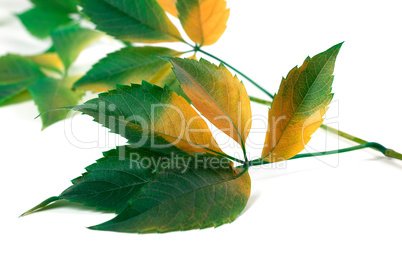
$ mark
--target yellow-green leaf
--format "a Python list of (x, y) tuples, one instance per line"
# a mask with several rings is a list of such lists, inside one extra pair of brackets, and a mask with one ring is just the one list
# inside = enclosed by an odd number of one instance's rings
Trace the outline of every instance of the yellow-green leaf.
[(108, 56), (102, 59), (91, 68), (86, 75), (81, 78), (75, 85), (76, 88), (98, 92), (102, 92), (114, 89), (116, 84), (137, 84), (144, 80), (150, 83), (163, 87), (167, 85), (175, 91), (178, 86), (174, 85), (177, 80), (171, 69), (171, 65), (166, 61), (156, 56), (178, 56), (183, 53), (163, 47), (147, 47), (133, 47), (125, 48), (107, 55)]
[(206, 123), (202, 118), (191, 106), (187, 101), (168, 88), (162, 88), (148, 83), (144, 81), (141, 85), (137, 84), (132, 84), (131, 86), (117, 85), (117, 89), (105, 93), (99, 94), (99, 98), (91, 100), (81, 105), (74, 107), (75, 110), (80, 111), (93, 117), (98, 122), (109, 128), (113, 132), (119, 134), (128, 139), (131, 144), (135, 144), (138, 147), (145, 147), (150, 148), (155, 151), (160, 150), (164, 151), (171, 150), (175, 147), (188, 153), (218, 153), (223, 154), (212, 135)]
[(177, 0), (176, 6), (178, 11), (178, 16), (185, 31), (190, 38), (192, 40), (201, 46), (210, 45), (216, 43), (226, 29), (226, 25), (230, 11), (226, 7), (226, 0)]
[(47, 52), (47, 53), (36, 55), (26, 57), (42, 68), (43, 72), (44, 70), (43, 69), (48, 70), (55, 71), (59, 73), (61, 73), (64, 71), (64, 67), (62, 62), (60, 58), (57, 53), (51, 52)]
[(311, 138), (311, 136), (319, 127), (323, 121), (323, 117), (333, 96), (331, 92), (333, 79), (333, 72), (336, 58), (343, 43), (340, 43), (312, 58), (308, 57), (300, 68), (296, 67), (291, 70), (286, 79), (283, 79), (278, 92), (275, 96), (269, 114), (269, 123), (264, 148), (262, 154), (263, 159), (270, 162), (282, 161), (290, 158), (302, 151)]
[(176, 0), (157, 0), (157, 1), (162, 8), (170, 14), (176, 17), (178, 16), (178, 13), (176, 7)]
[(181, 87), (187, 96), (191, 99), (192, 103), (198, 110), (203, 115), (213, 124), (235, 140), (243, 147), (249, 133), (251, 126), (251, 107), (247, 92), (242, 82), (239, 81), (237, 77), (231, 74), (224, 65), (217, 66), (203, 59), (199, 61), (189, 59), (173, 58), (169, 58), (173, 66), (173, 70), (181, 84)]
[(18, 55), (11, 54), (7, 54), (7, 55), (0, 57), (0, 103), (1, 103), (23, 92), (29, 86), (35, 83), (44, 76), (37, 65), (30, 60), (22, 56)]

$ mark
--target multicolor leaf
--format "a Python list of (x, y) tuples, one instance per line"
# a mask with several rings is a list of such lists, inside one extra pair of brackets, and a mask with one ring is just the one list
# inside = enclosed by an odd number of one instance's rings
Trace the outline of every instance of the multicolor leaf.
[[(247, 203), (250, 192), (250, 179), (246, 170), (240, 170), (232, 169), (230, 164), (215, 167), (199, 168), (195, 163), (201, 159), (194, 159), (192, 164), (181, 167), (177, 167), (176, 170), (165, 169), (160, 172), (135, 195), (129, 202), (128, 206), (115, 218), (107, 222), (90, 228), (90, 229), (123, 232), (146, 233), (178, 231), (214, 227), (234, 221), (244, 208)], [(214, 161), (217, 157), (204, 157), (205, 161)]]
[(343, 43), (340, 43), (312, 58), (308, 57), (300, 68), (296, 67), (291, 70), (286, 79), (283, 79), (278, 92), (275, 96), (269, 114), (269, 123), (264, 148), (262, 154), (263, 159), (270, 162), (282, 161), (290, 158), (302, 151), (311, 138), (311, 136), (319, 127), (323, 121), (323, 117), (333, 96), (331, 92), (332, 86), (335, 61), (341, 47)]
[(139, 147), (144, 147), (151, 148), (156, 151), (174, 150), (175, 147), (188, 153), (204, 153), (206, 152), (223, 154), (213, 137), (206, 123), (201, 117), (190, 105), (187, 101), (168, 88), (161, 88), (143, 81), (142, 85), (120, 86), (115, 90), (100, 94), (99, 98), (91, 100), (82, 105), (74, 107), (75, 110), (82, 112), (91, 116), (98, 122), (107, 127), (113, 132), (119, 134), (128, 139), (130, 143), (135, 144)]
[(176, 0), (157, 0), (157, 1), (162, 8), (170, 14), (176, 17), (178, 16), (178, 13), (176, 7)]
[(0, 107), (5, 107), (5, 106), (17, 104), (25, 102), (31, 100), (31, 98), (28, 90), (23, 90), (23, 91), (14, 96), (9, 98), (4, 101), (0, 102)]
[(203, 59), (197, 61), (189, 59), (173, 58), (168, 58), (173, 66), (173, 70), (181, 84), (181, 87), (187, 96), (191, 99), (192, 103), (200, 112), (204, 116), (213, 124), (240, 144), (243, 148), (251, 127), (251, 112), (250, 101), (243, 83), (239, 81), (237, 77), (231, 74), (224, 65), (217, 66)]
[(47, 53), (37, 55), (29, 56), (25, 57), (29, 59), (41, 68), (42, 71), (51, 70), (49, 71), (54, 71), (61, 74), (64, 70), (64, 67), (62, 62), (60, 58), (57, 53), (51, 52), (45, 52)]
[(4, 56), (0, 57), (0, 103), (17, 95), (18, 95), (28, 88), (27, 87), (33, 84), (39, 80), (43, 75), (38, 66), (28, 59), (18, 55), (9, 54)]
[(58, 121), (65, 119), (69, 111), (67, 110), (62, 110), (47, 112), (53, 109), (64, 107), (68, 107), (76, 105), (83, 95), (83, 91), (77, 90), (73, 91), (72, 87), (74, 83), (79, 77), (68, 77), (61, 80), (48, 77), (44, 77), (28, 88), (31, 96), (38, 108), (40, 113), (44, 113), (41, 116), (43, 124), (43, 129)]
[(105, 58), (102, 59), (92, 67), (90, 71), (75, 84), (76, 88), (98, 92), (102, 92), (114, 89), (116, 84), (128, 84), (132, 83), (137, 84), (144, 80), (156, 85), (163, 87), (166, 85), (184, 98), (185, 94), (179, 88), (177, 79), (171, 69), (171, 65), (166, 61), (156, 56), (178, 56), (183, 53), (166, 48), (160, 47), (129, 47), (110, 54)]
[(132, 42), (154, 43), (161, 42), (174, 42), (182, 40), (180, 33), (177, 29), (171, 22), (164, 11), (155, 0), (78, 0), (79, 4), (83, 7), (83, 11), (96, 25), (98, 29), (107, 33), (121, 40)]
[(176, 6), (178, 13), (178, 17), (185, 31), (190, 38), (192, 40), (201, 46), (211, 45), (218, 41), (226, 29), (226, 24), (228, 20), (230, 11), (226, 7), (226, 0), (177, 0)]
[(86, 28), (82, 28), (77, 25), (70, 26), (59, 28), (52, 32), (51, 37), (52, 37), (53, 45), (55, 50), (58, 54), (64, 64), (66, 71), (70, 66), (84, 49), (92, 43), (96, 41), (105, 34)]
[(48, 37), (53, 30), (62, 25), (68, 23), (72, 21), (67, 13), (57, 12), (53, 12), (41, 7), (35, 7), (23, 13), (18, 15), (19, 18), (28, 31), (33, 35), (39, 38), (44, 38)]

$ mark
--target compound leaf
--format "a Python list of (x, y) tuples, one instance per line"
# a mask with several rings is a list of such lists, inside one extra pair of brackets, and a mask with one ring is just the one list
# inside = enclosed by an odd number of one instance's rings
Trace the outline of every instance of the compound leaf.
[(223, 64), (217, 66), (203, 59), (199, 61), (190, 59), (170, 58), (169, 59), (173, 66), (173, 70), (176, 75), (185, 94), (191, 99), (192, 103), (200, 112), (204, 116), (213, 124), (240, 144), (243, 148), (251, 127), (251, 110), (250, 101), (243, 83), (239, 81), (237, 77), (232, 75)]
[(340, 43), (321, 53), (311, 58), (308, 57), (300, 68), (296, 67), (291, 70), (286, 78), (282, 80), (279, 91), (274, 97), (271, 109), (269, 111), (269, 122), (262, 157), (265, 161), (273, 162), (285, 160), (291, 158), (304, 149), (305, 145), (309, 142), (311, 136), (319, 127), (323, 121), (323, 117), (333, 96), (331, 92), (332, 88), (334, 66), (336, 58), (343, 43)]
[(142, 85), (134, 84), (130, 86), (117, 86), (116, 90), (100, 94), (98, 98), (89, 101), (73, 108), (76, 110), (92, 116), (98, 122), (109, 128), (113, 132), (119, 134), (128, 139), (130, 143), (135, 144), (139, 147), (146, 147), (155, 150), (172, 150), (176, 147), (183, 151), (190, 153), (203, 153), (207, 152), (216, 153), (222, 153), (211, 133), (206, 123), (201, 117), (190, 105), (187, 101), (168, 88), (161, 88), (143, 81)]
[(83, 7), (83, 11), (96, 25), (98, 29), (124, 41), (149, 43), (164, 42), (174, 42), (182, 40), (180, 33), (177, 29), (171, 22), (164, 11), (155, 0), (79, 0), (79, 4)]
[(52, 32), (51, 37), (52, 37), (53, 45), (55, 50), (58, 54), (64, 64), (66, 71), (70, 66), (84, 49), (92, 43), (96, 41), (104, 35), (103, 33), (89, 29), (81, 27), (77, 25), (73, 25), (71, 26), (63, 27), (59, 28)]
[(226, 29), (226, 25), (230, 11), (226, 7), (226, 0), (177, 0), (176, 5), (178, 13), (178, 17), (185, 31), (190, 38), (192, 40), (201, 46), (215, 44), (222, 35)]
[(44, 77), (34, 84), (28, 87), (31, 96), (38, 108), (40, 113), (43, 113), (41, 117), (43, 124), (43, 129), (58, 121), (65, 119), (69, 111), (67, 110), (49, 111), (56, 108), (75, 106), (83, 95), (83, 91), (77, 90), (72, 90), (72, 86), (79, 77), (68, 77), (61, 80), (48, 77)]

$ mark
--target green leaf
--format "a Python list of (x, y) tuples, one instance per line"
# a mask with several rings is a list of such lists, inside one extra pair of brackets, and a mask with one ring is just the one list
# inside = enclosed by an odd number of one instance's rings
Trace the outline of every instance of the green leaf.
[[(164, 156), (164, 154), (154, 152), (144, 149), (127, 146), (122, 146), (104, 153), (104, 157), (86, 168), (86, 173), (72, 181), (73, 185), (68, 188), (64, 191), (56, 198), (51, 200), (51, 202), (63, 199), (73, 202), (81, 203), (86, 206), (93, 207), (97, 209), (115, 212), (120, 212), (127, 206), (127, 202), (138, 192), (140, 188), (157, 174), (157, 160)], [(46, 206), (49, 202), (44, 202), (23, 214), (26, 215)], [(151, 160), (146, 165), (142, 164), (143, 159)]]
[(57, 52), (61, 59), (64, 64), (66, 71), (70, 66), (84, 49), (92, 43), (98, 40), (103, 34), (97, 31), (81, 27), (77, 25), (71, 25), (73, 26), (62, 27), (57, 29), (53, 31), (51, 35), (55, 51)]
[(90, 100), (84, 104), (74, 107), (74, 109), (94, 117), (95, 121), (100, 123), (115, 133), (119, 134), (128, 139), (130, 143), (136, 144), (139, 147), (145, 147), (160, 151), (169, 150), (174, 150), (174, 147), (189, 153), (204, 153), (208, 152), (213, 153), (223, 154), (213, 137), (206, 123), (187, 101), (168, 88), (161, 88), (143, 81), (142, 85), (134, 84), (130, 86), (117, 86), (116, 90), (100, 94), (99, 98)]
[[(128, 206), (115, 218), (107, 222), (89, 228), (96, 230), (141, 233), (165, 232), (215, 227), (234, 221), (244, 208), (247, 203), (250, 192), (250, 179), (246, 170), (232, 169), (231, 165), (222, 163), (217, 167), (213, 167), (212, 163), (220, 160), (213, 156), (197, 156), (188, 164), (171, 169), (164, 169), (140, 190), (129, 202)], [(198, 162), (205, 162), (207, 168), (198, 166)]]
[(105, 223), (90, 228), (97, 230), (104, 230), (124, 232), (163, 232), (213, 227), (234, 221), (246, 205), (250, 192), (250, 179), (246, 170), (234, 169), (229, 159), (210, 155), (199, 154), (191, 156), (182, 152), (178, 154), (171, 154), (167, 151), (159, 153), (144, 149), (123, 146), (105, 153), (105, 157), (88, 167), (86, 173), (73, 181), (73, 185), (66, 190), (59, 196), (51, 197), (22, 215), (27, 215), (46, 206), (52, 202), (63, 199), (84, 204), (99, 209), (113, 211), (119, 213), (117, 217)]
[(39, 7), (53, 11), (63, 13), (74, 13), (78, 12), (77, 7), (76, 1), (74, 0), (50, 0), (52, 1), (46, 0), (32, 0), (30, 1), (38, 7)]
[(19, 18), (28, 31), (33, 35), (39, 38), (45, 38), (49, 36), (52, 31), (61, 25), (71, 22), (68, 14), (59, 12), (53, 12), (43, 8), (39, 7), (35, 7), (23, 13), (18, 15)]
[(183, 53), (161, 47), (129, 47), (108, 55), (93, 66), (90, 71), (75, 84), (76, 88), (98, 92), (108, 91), (114, 88), (116, 84), (122, 84), (139, 83), (143, 80), (162, 87), (166, 85), (183, 97), (188, 98), (177, 84), (179, 83), (171, 69), (171, 65), (166, 61), (154, 56), (178, 56)]
[(29, 60), (23, 57), (18, 55), (8, 54), (0, 58), (0, 103), (1, 103), (23, 92), (29, 86), (38, 81), (43, 75), (39, 69), (39, 67)]
[(83, 7), (83, 12), (96, 24), (98, 29), (124, 41), (149, 43), (164, 42), (172, 42), (181, 41), (182, 38), (176, 27), (172, 24), (163, 10), (155, 0), (79, 0), (79, 4)]
[(84, 92), (79, 90), (72, 90), (72, 86), (79, 77), (68, 77), (62, 80), (46, 77), (41, 79), (36, 83), (30, 86), (29, 89), (30, 94), (35, 103), (38, 107), (39, 111), (42, 115), (41, 116), (43, 124), (43, 129), (58, 121), (65, 119), (70, 111), (67, 110), (49, 111), (53, 109), (77, 105), (78, 101), (82, 98)]
[(333, 96), (332, 91), (333, 74), (336, 58), (343, 43), (340, 43), (317, 55), (312, 58), (308, 57), (301, 67), (296, 67), (291, 70), (286, 78), (282, 80), (279, 91), (274, 97), (269, 114), (268, 128), (262, 154), (262, 158), (266, 161), (273, 162), (285, 160), (290, 158), (302, 151), (311, 138), (311, 135), (319, 128), (323, 121), (323, 117), (327, 110)]

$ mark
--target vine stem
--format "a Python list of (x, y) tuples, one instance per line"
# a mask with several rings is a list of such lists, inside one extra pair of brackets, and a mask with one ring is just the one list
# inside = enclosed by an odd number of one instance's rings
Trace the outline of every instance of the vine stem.
[(274, 96), (257, 83), (242, 72), (237, 69), (221, 59), (203, 50), (196, 46), (195, 48), (194, 46), (194, 51), (196, 52), (198, 51), (218, 61), (222, 63), (229, 68), (236, 72), (247, 80), (262, 91), (266, 94), (273, 99)]
[[(288, 160), (290, 160), (304, 158), (322, 156), (328, 155), (337, 154), (348, 152), (369, 148), (374, 149), (384, 154), (385, 156), (390, 157), (397, 159), (402, 160), (402, 154), (400, 154), (390, 149), (388, 149), (382, 145), (378, 143), (372, 142), (369, 142), (361, 144), (355, 146), (341, 149), (322, 152), (313, 153), (299, 154)], [(265, 161), (262, 159), (257, 159), (245, 164), (249, 167), (252, 166), (258, 166), (268, 164), (272, 163), (271, 162)]]

